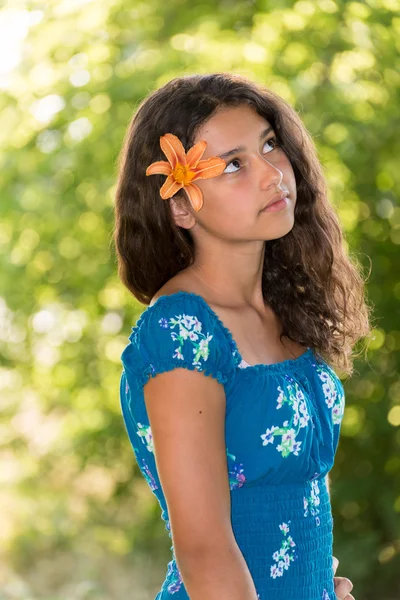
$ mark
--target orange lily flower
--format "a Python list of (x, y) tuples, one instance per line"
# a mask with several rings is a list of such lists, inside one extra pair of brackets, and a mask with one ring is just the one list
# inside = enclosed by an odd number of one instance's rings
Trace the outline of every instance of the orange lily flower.
[(179, 138), (169, 132), (160, 138), (160, 146), (169, 161), (157, 161), (148, 166), (146, 171), (146, 175), (160, 174), (169, 175), (160, 189), (160, 194), (163, 199), (168, 199), (178, 192), (182, 187), (186, 191), (194, 210), (199, 211), (203, 205), (203, 194), (199, 187), (192, 182), (198, 179), (207, 179), (219, 176), (226, 167), (226, 162), (218, 157), (213, 157), (206, 160), (200, 160), (204, 153), (208, 142), (201, 141), (190, 148), (186, 155), (183, 145)]

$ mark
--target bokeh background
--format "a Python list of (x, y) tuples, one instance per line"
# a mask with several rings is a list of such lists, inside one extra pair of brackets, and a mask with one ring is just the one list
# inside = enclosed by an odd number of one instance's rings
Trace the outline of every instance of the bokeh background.
[(355, 600), (395, 600), (400, 598), (400, 313), (399, 246), (400, 242), (399, 169), (400, 0), (300, 0), (294, 3), (283, 0), (51, 0), (41, 1), (9, 0), (0, 10), (0, 361), (0, 600), (153, 600), (165, 576), (171, 543), (160, 517), (160, 507), (138, 469), (122, 421), (119, 402), (120, 355), (143, 308), (118, 281), (112, 239), (117, 156), (134, 109), (149, 92), (176, 76), (198, 72), (229, 71), (246, 75), (269, 86), (294, 106), (314, 138), (329, 186), (329, 196), (340, 217), (349, 251), (356, 256), (369, 276), (366, 290), (376, 317), (367, 354), (356, 359), (354, 376), (344, 382), (347, 403), (335, 465), (330, 474), (335, 539), (333, 552), (340, 562), (337, 574), (353, 580)]

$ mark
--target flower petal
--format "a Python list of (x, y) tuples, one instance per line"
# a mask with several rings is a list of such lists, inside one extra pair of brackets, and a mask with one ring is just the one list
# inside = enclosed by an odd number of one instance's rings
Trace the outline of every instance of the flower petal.
[(146, 170), (146, 175), (161, 174), (169, 175), (171, 172), (171, 167), (169, 163), (170, 162), (162, 161), (157, 161), (148, 166)]
[(184, 188), (195, 211), (199, 211), (202, 208), (204, 199), (203, 198), (203, 193), (197, 185), (190, 183), (185, 186)]
[(191, 167), (191, 168), (195, 167), (203, 155), (207, 146), (207, 142), (201, 141), (196, 144), (190, 148), (187, 154), (187, 165)]
[(163, 152), (166, 156), (173, 170), (176, 167), (177, 163), (184, 165), (186, 164), (186, 154), (183, 146), (180, 140), (173, 134), (168, 133), (160, 137), (160, 145)]
[(210, 158), (199, 162), (196, 168), (192, 169), (197, 173), (193, 179), (207, 179), (220, 176), (226, 167), (226, 162), (219, 158)]
[(184, 186), (182, 185), (184, 184), (176, 182), (172, 174), (167, 177), (167, 178), (163, 185), (160, 189), (160, 195), (163, 199), (167, 199), (171, 197)]

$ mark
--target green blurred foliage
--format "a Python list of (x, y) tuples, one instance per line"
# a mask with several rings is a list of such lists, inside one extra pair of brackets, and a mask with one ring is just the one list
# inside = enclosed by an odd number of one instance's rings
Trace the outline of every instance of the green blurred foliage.
[(160, 517), (160, 508), (138, 470), (123, 425), (119, 403), (120, 356), (132, 327), (143, 309), (119, 283), (111, 240), (117, 158), (128, 123), (138, 103), (151, 91), (173, 77), (196, 72), (233, 71), (264, 83), (294, 105), (315, 140), (329, 187), (330, 199), (338, 211), (351, 252), (368, 271), (370, 258), (373, 269), (366, 289), (379, 317), (366, 358), (357, 359), (355, 376), (344, 382), (347, 403), (335, 465), (330, 475), (335, 532), (334, 553), (341, 561), (337, 573), (354, 581), (354, 598), (392, 600), (400, 597), (400, 400), (399, 351), (400, 346), (398, 252), (400, 242), (399, 169), (400, 0), (338, 1), (206, 0), (191, 2), (180, 0), (85, 0), (8, 0), (0, 13), (1, 49), (0, 74), (0, 251), (1, 453), (0, 524), (3, 557), (1, 598), (129, 598), (148, 600), (158, 591), (170, 556), (170, 542)]

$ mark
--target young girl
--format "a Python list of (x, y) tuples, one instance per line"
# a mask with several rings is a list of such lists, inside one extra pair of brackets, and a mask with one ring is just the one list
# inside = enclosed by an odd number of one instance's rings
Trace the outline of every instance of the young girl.
[(123, 418), (139, 467), (161, 507), (167, 531), (172, 540), (172, 557), (157, 600), (351, 600), (352, 583), (347, 578), (334, 578), (332, 550), (333, 536), (328, 474), (334, 463), (345, 402), (343, 386), (333, 367), (352, 374), (352, 347), (370, 331), (369, 310), (364, 297), (364, 282), (359, 269), (345, 253), (339, 221), (327, 198), (325, 183), (313, 142), (294, 109), (273, 92), (240, 76), (220, 73), (176, 78), (148, 96), (139, 107), (131, 123), (121, 155), (116, 204), (115, 240), (120, 280), (146, 307), (133, 329), (121, 358), (123, 365), (120, 390)]

